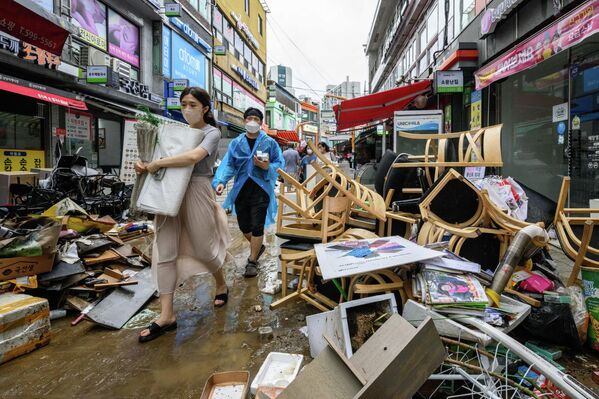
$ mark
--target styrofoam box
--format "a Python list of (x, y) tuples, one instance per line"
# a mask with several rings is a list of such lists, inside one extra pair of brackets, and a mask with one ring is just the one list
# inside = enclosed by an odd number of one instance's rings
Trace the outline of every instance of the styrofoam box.
[(342, 338), (343, 342), (343, 349), (345, 352), (347, 357), (349, 358), (353, 355), (347, 317), (348, 309), (378, 302), (384, 302), (388, 300), (392, 313), (398, 313), (397, 306), (394, 294), (390, 293), (360, 299), (341, 303), (334, 309), (337, 314), (337, 320), (338, 322), (336, 334)]
[(296, 377), (299, 372), (303, 359), (303, 355), (277, 352), (270, 352), (258, 372), (251, 385), (251, 392), (254, 396), (259, 386), (287, 387)]

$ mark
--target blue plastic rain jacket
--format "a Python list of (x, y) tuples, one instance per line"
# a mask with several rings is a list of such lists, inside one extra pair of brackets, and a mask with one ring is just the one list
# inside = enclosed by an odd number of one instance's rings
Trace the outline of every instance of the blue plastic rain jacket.
[[(260, 131), (252, 152), (244, 134), (237, 137), (229, 144), (227, 152), (216, 172), (212, 183), (214, 190), (220, 184), (226, 185), (230, 179), (234, 177), (234, 184), (232, 190), (227, 197), (223, 205), (224, 209), (232, 209), (235, 214), (235, 200), (248, 178), (252, 179), (270, 196), (270, 200), (265, 223), (265, 227), (275, 223), (277, 214), (277, 202), (274, 190), (278, 176), (277, 170), (285, 167), (285, 162), (280, 148), (276, 141), (267, 135), (264, 131)], [(264, 170), (254, 165), (253, 158), (257, 151), (268, 153), (270, 164), (268, 170)]]

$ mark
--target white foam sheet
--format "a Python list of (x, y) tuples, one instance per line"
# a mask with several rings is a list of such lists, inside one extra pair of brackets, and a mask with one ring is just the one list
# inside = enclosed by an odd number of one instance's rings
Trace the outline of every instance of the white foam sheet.
[[(158, 214), (168, 216), (176, 216), (179, 210), (189, 184), (194, 164), (186, 167), (168, 168), (163, 171), (164, 175), (159, 179), (152, 175), (146, 178), (138, 199), (137, 206), (140, 210), (153, 214)], [(160, 126), (159, 139), (154, 153), (153, 160), (179, 155), (195, 148), (201, 144), (205, 135), (202, 130), (176, 124), (166, 123)]]

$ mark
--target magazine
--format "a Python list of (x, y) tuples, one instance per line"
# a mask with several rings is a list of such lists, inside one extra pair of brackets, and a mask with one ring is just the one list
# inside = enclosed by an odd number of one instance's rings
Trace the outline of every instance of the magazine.
[(428, 304), (435, 306), (451, 305), (454, 304), (464, 307), (484, 308), (488, 305), (488, 300), (483, 287), (474, 275), (467, 274), (459, 275), (436, 271), (427, 270), (422, 273), (426, 287), (426, 300)]

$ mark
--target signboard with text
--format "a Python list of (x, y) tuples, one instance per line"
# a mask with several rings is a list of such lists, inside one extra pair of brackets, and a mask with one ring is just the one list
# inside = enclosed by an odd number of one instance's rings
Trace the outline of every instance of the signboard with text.
[(2, 171), (6, 172), (25, 171), (29, 171), (34, 168), (45, 168), (45, 152), (42, 150), (31, 150), (9, 149), (2, 149), (0, 152), (0, 159)]
[(83, 140), (91, 140), (91, 115), (82, 113), (77, 113), (69, 112), (65, 114), (65, 118), (66, 132), (68, 138)]
[(464, 82), (463, 71), (435, 71), (435, 88), (436, 92), (441, 94), (446, 93), (460, 93), (464, 91)]

